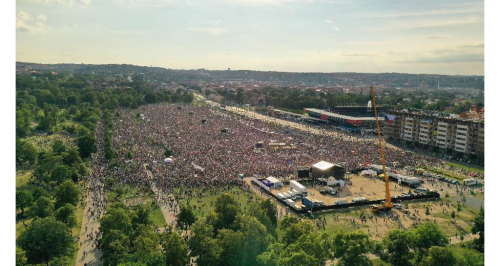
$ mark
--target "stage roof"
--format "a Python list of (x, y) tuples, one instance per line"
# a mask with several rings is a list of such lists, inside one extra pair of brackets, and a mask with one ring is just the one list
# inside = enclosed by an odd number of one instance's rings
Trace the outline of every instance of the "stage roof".
[(333, 164), (325, 161), (321, 161), (313, 165), (313, 167), (318, 169), (322, 171), (332, 168), (335, 165)]

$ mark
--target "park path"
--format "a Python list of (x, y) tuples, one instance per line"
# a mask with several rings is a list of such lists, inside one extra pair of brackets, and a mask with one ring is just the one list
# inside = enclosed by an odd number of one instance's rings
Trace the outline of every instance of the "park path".
[[(145, 163), (144, 168), (150, 181), (150, 185), (151, 189), (155, 196), (155, 199), (158, 204), (159, 205), (167, 225), (171, 225), (175, 226), (176, 218), (174, 211), (171, 210), (165, 200), (171, 196), (167, 195), (160, 190), (162, 189), (157, 188), (156, 183), (154, 180), (154, 177), (150, 170), (147, 169), (146, 165)], [(178, 207), (176, 203), (176, 211), (178, 211)], [(159, 229), (162, 230), (162, 228)]]
[(107, 165), (104, 156), (104, 138), (103, 136), (104, 126), (101, 119), (98, 123), (96, 135), (97, 152), (91, 155), (91, 160), (90, 173), (86, 185), (86, 191), (87, 195), (83, 212), (82, 224), (78, 242), (79, 247), (76, 258), (75, 265), (77, 266), (81, 265), (92, 266), (102, 265), (101, 259), (102, 255), (102, 251), (96, 248), (95, 243), (96, 234), (99, 230), (100, 224), (99, 219), (103, 214), (106, 205), (105, 203), (106, 197), (103, 180), (105, 171)]

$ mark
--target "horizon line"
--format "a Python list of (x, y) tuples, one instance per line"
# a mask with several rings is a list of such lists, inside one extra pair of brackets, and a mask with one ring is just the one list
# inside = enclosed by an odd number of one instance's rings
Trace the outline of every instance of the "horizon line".
[(146, 65), (136, 65), (128, 63), (104, 63), (100, 64), (94, 63), (46, 63), (28, 62), (16, 61), (16, 63), (34, 64), (45, 65), (94, 65), (98, 66), (113, 65), (125, 65), (139, 67), (156, 68), (160, 68), (168, 70), (181, 71), (191, 71), (195, 70), (214, 71), (243, 71), (266, 72), (286, 73), (301, 74), (336, 74), (340, 73), (367, 74), (397, 74), (420, 75), (426, 75), (449, 76), (472, 77), (484, 77), (484, 75), (472, 75), (450, 74), (443, 74), (421, 73), (416, 73), (394, 72), (324, 72), (316, 71), (318, 72), (296, 71), (290, 71), (268, 70), (263, 70), (241, 69), (230, 69), (232, 68), (224, 69), (219, 69), (197, 68), (186, 69), (178, 68), (169, 68), (160, 66)]

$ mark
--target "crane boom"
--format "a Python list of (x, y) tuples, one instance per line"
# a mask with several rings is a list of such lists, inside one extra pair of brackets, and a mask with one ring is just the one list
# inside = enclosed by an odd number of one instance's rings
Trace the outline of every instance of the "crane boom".
[(391, 202), (390, 190), (389, 183), (389, 178), (386, 172), (385, 156), (384, 155), (383, 142), (382, 142), (380, 126), (378, 119), (378, 113), (376, 105), (375, 98), (374, 88), (375, 87), (371, 86), (371, 90), (373, 107), (375, 112), (375, 117), (377, 128), (378, 137), (380, 149), (381, 157), (383, 168), (383, 173), (385, 181), (386, 199), (383, 205), (381, 206), (380, 206), (379, 210), (384, 209), (390, 209), (394, 206)]

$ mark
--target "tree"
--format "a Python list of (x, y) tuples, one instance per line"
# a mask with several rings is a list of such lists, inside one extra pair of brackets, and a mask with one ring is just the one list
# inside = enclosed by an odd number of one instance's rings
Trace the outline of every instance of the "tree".
[(138, 228), (141, 225), (148, 225), (152, 224), (151, 220), (150, 219), (150, 213), (151, 213), (150, 209), (143, 205), (138, 205), (137, 207), (136, 205), (136, 210), (132, 213), (131, 218), (132, 225), (134, 229)]
[(51, 178), (51, 181), (56, 182), (54, 183), (60, 184), (63, 182), (71, 179), (73, 173), (72, 168), (66, 165), (60, 164), (59, 164), (52, 170), (50, 178)]
[(395, 266), (410, 266), (413, 264), (409, 261), (415, 256), (411, 250), (412, 235), (410, 232), (401, 230), (392, 230), (383, 240), (384, 254), (384, 261), (388, 262)]
[(19, 190), (17, 191), (16, 192), (16, 209), (20, 209), (21, 211), (21, 216), (24, 217), (24, 214), (25, 208), (28, 208), (32, 206), (33, 202), (33, 197), (31, 193), (27, 190)]
[(297, 223), (295, 223), (290, 226), (284, 230), (282, 238), (282, 243), (283, 243), (287, 246), (288, 246), (294, 243), (303, 235), (307, 234), (316, 230), (316, 226), (310, 221), (309, 220), (305, 220)]
[(159, 249), (160, 237), (153, 232), (152, 226), (148, 225), (141, 225), (138, 229), (138, 235), (133, 241), (133, 245), (136, 255), (142, 258), (147, 256), (148, 254), (152, 254), (160, 251)]
[(32, 192), (33, 198), (34, 201), (38, 200), (41, 196), (49, 198), (50, 196), (48, 192), (43, 188), (39, 187), (35, 187)]
[(444, 235), (439, 229), (436, 224), (432, 223), (427, 223), (419, 226), (414, 230), (412, 240), (413, 238), (412, 244), (412, 248), (416, 254), (416, 260), (418, 263), (427, 255), (427, 251), (433, 246), (446, 246), (448, 243), (448, 239)]
[(425, 266), (434, 266), (451, 265), (455, 265), (456, 260), (453, 254), (449, 249), (445, 247), (434, 246), (429, 249), (428, 256), (425, 257), (420, 265)]
[(191, 251), (190, 255), (193, 257), (197, 257), (197, 264), (200, 265), (216, 266), (219, 265), (219, 257), (222, 251), (222, 249), (219, 244), (217, 240), (213, 238), (214, 229), (211, 223), (207, 221), (207, 218), (201, 218), (194, 223), (191, 228), (191, 235), (188, 241), (188, 244)]
[(187, 231), (187, 230), (196, 220), (196, 216), (195, 216), (191, 206), (189, 205), (181, 205), (177, 221), (177, 226), (182, 229)]
[(279, 265), (278, 261), (281, 257), (285, 249), (285, 245), (281, 243), (272, 243), (265, 252), (261, 254), (257, 257), (257, 261), (259, 266), (274, 266)]
[(188, 264), (190, 259), (188, 246), (185, 242), (183, 238), (176, 232), (170, 233), (163, 233), (160, 237), (160, 242), (162, 247), (165, 260), (165, 265), (179, 266), (183, 266)]
[(30, 163), (28, 164), (33, 164), (36, 162), (38, 155), (38, 149), (31, 143), (27, 141), (21, 140), (17, 141), (16, 139), (16, 161), (21, 164)]
[(60, 154), (64, 153), (67, 149), (67, 148), (63, 141), (59, 139), (56, 139), (52, 144), (52, 151), (55, 153), (60, 155)]
[(70, 165), (82, 163), (82, 161), (77, 149), (75, 148), (70, 148), (67, 152), (63, 153), (63, 162), (68, 166), (72, 166)]
[(55, 212), (55, 216), (56, 220), (60, 221), (67, 225), (68, 228), (72, 228), (76, 226), (77, 222), (76, 216), (75, 213), (75, 207), (70, 204), (66, 204), (60, 208)]
[(227, 228), (235, 221), (236, 217), (240, 210), (239, 206), (235, 198), (231, 195), (227, 193), (224, 193), (217, 198), (215, 202), (215, 211), (217, 219), (215, 225), (216, 230)]
[[(124, 262), (124, 255), (129, 253), (130, 247), (130, 242), (129, 237), (122, 231), (113, 229), (109, 229), (102, 233), (102, 238), (100, 248), (103, 252), (102, 258), (104, 266), (117, 265), (120, 263)], [(101, 223), (101, 229), (103, 226)]]
[(61, 256), (53, 259), (47, 264), (50, 266), (63, 266), (72, 265), (74, 262), (72, 258), (68, 256)]
[(112, 208), (101, 218), (100, 227), (100, 231), (102, 232), (103, 236), (112, 230), (117, 230), (122, 232), (126, 235), (130, 235), (132, 232), (132, 223), (129, 214), (122, 208)]
[(339, 265), (371, 265), (371, 262), (367, 255), (369, 253), (373, 250), (373, 243), (365, 233), (358, 231), (345, 233), (347, 232), (343, 232), (336, 234), (333, 238), (333, 248), (334, 258), (339, 259)]
[(55, 191), (56, 207), (62, 206), (62, 205), (66, 204), (70, 204), (74, 206), (77, 206), (80, 194), (80, 192), (77, 186), (72, 181), (68, 180), (67, 180), (57, 187)]
[(228, 229), (221, 229), (217, 236), (217, 240), (222, 250), (220, 257), (220, 265), (222, 266), (241, 265), (244, 246), (245, 237), (242, 231), (235, 231)]
[(239, 220), (242, 231), (244, 235), (244, 247), (242, 257), (242, 265), (247, 265), (249, 266), (257, 264), (257, 256), (263, 253), (267, 248), (269, 244), (270, 240), (268, 237), (266, 228), (254, 217), (244, 216), (240, 216)]
[(96, 152), (97, 150), (95, 137), (91, 134), (89, 130), (85, 128), (85, 129), (80, 130), (79, 135), (77, 142), (77, 144), (80, 154), (82, 158), (87, 158), (91, 155), (89, 154)]
[(457, 258), (456, 265), (459, 266), (484, 266), (484, 254), (477, 254), (468, 249), (465, 249), (463, 253), (460, 257)]
[(267, 199), (261, 200), (260, 203), (262, 209), (264, 209), (272, 224), (275, 228), (277, 225), (278, 218), (277, 214), (278, 214), (276, 203), (275, 203), (268, 198)]
[(22, 249), (20, 247), (16, 246), (16, 266), (26, 266), (27, 264), (26, 252)]
[(17, 240), (18, 246), (25, 251), (28, 259), (28, 263), (36, 264), (37, 263), (45, 263), (56, 257), (63, 255), (67, 255), (72, 249), (72, 243), (73, 239), (66, 225), (61, 222), (57, 221), (52, 217), (45, 218), (36, 220), (21, 234)]
[(34, 216), (38, 217), (43, 218), (50, 216), (52, 214), (54, 207), (54, 205), (50, 199), (44, 196), (42, 196), (34, 202), (34, 204), (31, 208), (31, 212), (32, 212)]
[(479, 238), (474, 240), (474, 245), (477, 250), (481, 252), (484, 252), (484, 209), (481, 207), (479, 212), (477, 216), (474, 218), (474, 222), (473, 226), (471, 230), (473, 234), (479, 234)]

